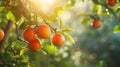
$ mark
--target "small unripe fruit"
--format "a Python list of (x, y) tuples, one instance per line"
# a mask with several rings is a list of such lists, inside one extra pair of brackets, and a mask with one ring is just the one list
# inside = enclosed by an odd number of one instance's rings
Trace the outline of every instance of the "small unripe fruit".
[(41, 42), (37, 39), (33, 39), (35, 40), (30, 41), (28, 45), (28, 48), (32, 51), (36, 52), (40, 50), (42, 46)]
[(25, 30), (24, 34), (22, 35), (24, 35), (24, 39), (29, 42), (35, 39), (36, 39), (37, 35), (35, 29), (33, 28), (27, 28), (29, 29)]
[(51, 33), (50, 27), (47, 25), (40, 25), (39, 27), (38, 25), (37, 32), (38, 36), (43, 39), (45, 39), (49, 38), (49, 37)]
[(63, 46), (65, 41), (65, 39), (63, 35), (59, 33), (58, 33), (54, 35), (52, 39), (52, 43), (56, 46)]
[(108, 5), (110, 6), (114, 6), (116, 4), (117, 0), (108, 0)]
[(0, 31), (0, 42), (4, 37), (4, 32), (1, 28)]
[(93, 23), (93, 28), (97, 29), (97, 28), (101, 27), (102, 23), (98, 20), (94, 20)]

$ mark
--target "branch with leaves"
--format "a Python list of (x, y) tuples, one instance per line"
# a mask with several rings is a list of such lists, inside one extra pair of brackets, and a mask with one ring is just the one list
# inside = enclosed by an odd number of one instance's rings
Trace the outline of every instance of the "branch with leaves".
[(109, 4), (105, 4), (101, 3), (97, 0), (92, 0), (93, 2), (102, 6), (109, 10), (115, 17), (117, 17), (116, 13), (112, 10), (114, 9), (112, 9), (107, 5)]

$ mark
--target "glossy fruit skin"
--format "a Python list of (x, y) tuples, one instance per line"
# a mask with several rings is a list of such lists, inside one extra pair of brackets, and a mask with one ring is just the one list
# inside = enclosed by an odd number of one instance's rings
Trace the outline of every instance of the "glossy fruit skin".
[(24, 35), (24, 39), (29, 42), (35, 39), (36, 39), (37, 35), (37, 34), (34, 28), (27, 28), (29, 29), (25, 30), (24, 34), (22, 35)]
[(110, 6), (114, 6), (116, 4), (117, 0), (108, 0), (108, 5)]
[(49, 37), (51, 33), (50, 27), (47, 25), (39, 25), (37, 29), (37, 33), (40, 38), (45, 39), (49, 38)]
[(102, 23), (98, 20), (94, 20), (93, 23), (93, 28), (97, 29), (97, 28), (101, 27)]
[(64, 45), (65, 41), (65, 39), (63, 35), (59, 33), (58, 33), (54, 35), (52, 39), (52, 43), (56, 46), (60, 46), (59, 47)]
[(0, 42), (4, 37), (4, 32), (1, 28), (0, 31)]
[(41, 41), (37, 39), (33, 39), (35, 40), (30, 41), (28, 45), (28, 48), (32, 51), (36, 52), (40, 50), (42, 46)]

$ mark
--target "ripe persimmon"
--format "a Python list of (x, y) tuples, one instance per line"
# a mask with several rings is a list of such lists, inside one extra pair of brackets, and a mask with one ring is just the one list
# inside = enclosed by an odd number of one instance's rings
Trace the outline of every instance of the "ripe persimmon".
[(102, 23), (98, 20), (94, 20), (93, 23), (93, 28), (97, 29), (97, 28), (101, 27)]
[(114, 6), (116, 4), (117, 0), (108, 0), (108, 5), (110, 6)]
[(0, 31), (0, 42), (4, 37), (4, 32), (1, 28)]
[(26, 30), (25, 31), (23, 35), (25, 40), (29, 42), (35, 39), (36, 39), (37, 35), (37, 34), (34, 28), (29, 28)]
[(65, 41), (65, 39), (63, 35), (59, 33), (58, 33), (54, 35), (52, 39), (52, 43), (56, 46), (63, 46)]
[(30, 41), (28, 45), (28, 48), (32, 51), (36, 52), (40, 50), (42, 46), (41, 41), (37, 39), (33, 39), (35, 40)]
[(45, 39), (49, 38), (49, 37), (51, 33), (50, 27), (49, 26), (44, 24), (45, 25), (39, 25), (37, 28), (37, 33), (40, 38)]

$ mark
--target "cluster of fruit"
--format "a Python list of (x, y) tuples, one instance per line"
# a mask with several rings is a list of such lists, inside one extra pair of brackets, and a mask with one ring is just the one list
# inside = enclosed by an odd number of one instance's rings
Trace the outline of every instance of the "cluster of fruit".
[[(42, 48), (42, 44), (39, 38), (37, 38), (37, 36), (41, 38), (42, 39), (48, 39), (49, 38), (51, 34), (51, 30), (49, 26), (45, 24), (41, 25), (37, 26), (39, 27), (33, 28), (29, 28), (26, 30), (25, 31), (23, 35), (25, 40), (29, 42), (28, 44), (28, 48), (32, 51), (36, 51), (35, 52), (40, 50)], [(59, 33), (56, 33), (52, 38), (52, 42), (55, 46), (59, 46), (59, 47), (64, 45), (65, 39), (63, 35)]]
[[(94, 20), (92, 25), (94, 29), (96, 29), (100, 27), (101, 27), (102, 23), (100, 20)], [(111, 6), (115, 6), (115, 5), (117, 2), (117, 0), (108, 0), (108, 5)]]

